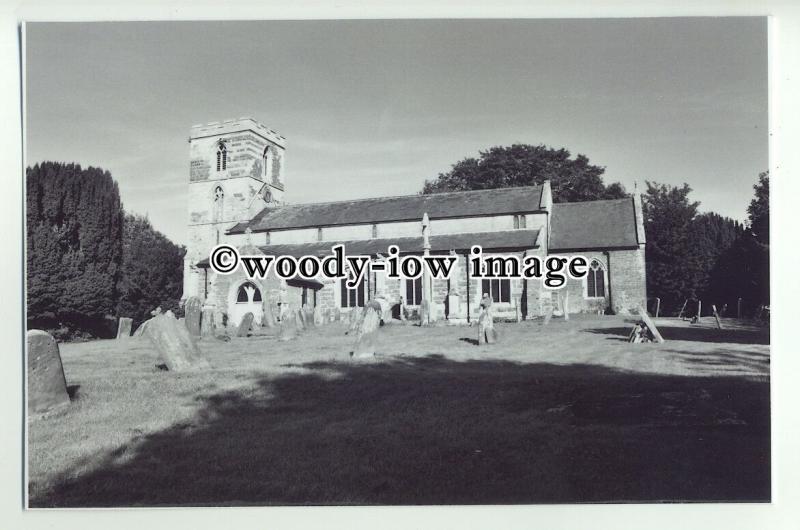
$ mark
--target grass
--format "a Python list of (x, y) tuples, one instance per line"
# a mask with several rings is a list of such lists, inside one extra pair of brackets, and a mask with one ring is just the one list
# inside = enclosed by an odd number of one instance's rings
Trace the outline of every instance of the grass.
[(665, 319), (659, 322), (666, 343), (631, 345), (624, 340), (630, 325), (618, 317), (600, 317), (550, 323), (497, 324), (502, 340), (495, 346), (475, 347), (476, 328), (385, 325), (380, 331), (379, 356), (372, 361), (350, 361), (351, 340), (337, 324), (313, 330), (286, 344), (267, 334), (226, 342), (203, 340), (199, 345), (214, 367), (211, 371), (183, 374), (157, 371), (155, 353), (146, 340), (108, 341), (61, 345), (68, 384), (73, 386), (73, 402), (66, 413), (29, 420), (29, 494), (31, 506), (102, 506), (300, 504), (450, 504), (679, 501), (770, 501), (769, 352), (765, 331), (744, 326), (723, 330)]

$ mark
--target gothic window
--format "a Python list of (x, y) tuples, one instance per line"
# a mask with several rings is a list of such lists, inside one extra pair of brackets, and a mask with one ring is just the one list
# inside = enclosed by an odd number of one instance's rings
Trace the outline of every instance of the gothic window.
[(270, 245), (271, 244), (271, 240), (270, 233), (268, 230), (265, 234), (265, 243), (266, 245)]
[(513, 228), (516, 229), (525, 229), (526, 227), (526, 219), (525, 215), (514, 215), (513, 222)]
[(378, 236), (378, 229), (377, 224), (373, 224), (372, 227), (372, 238), (377, 238)]
[(238, 288), (236, 304), (240, 303), (261, 302), (262, 300), (260, 291), (256, 285), (251, 282), (245, 282)]
[(422, 298), (422, 278), (419, 277), (414, 279), (406, 279), (405, 282), (406, 290), (405, 303), (409, 305), (420, 305)]
[(341, 308), (356, 307), (364, 307), (366, 298), (366, 283), (365, 278), (362, 278), (358, 285), (351, 289), (346, 286), (347, 279), (343, 278), (340, 283), (341, 301)]
[(219, 142), (216, 155), (216, 168), (217, 172), (226, 170), (227, 162), (227, 150), (223, 142)]
[(320, 227), (321, 228), (317, 228), (317, 241), (323, 241), (323, 229)]
[(218, 186), (214, 189), (213, 198), (213, 207), (212, 222), (218, 222), (222, 220), (223, 213), (224, 197), (224, 192), (222, 186)]
[(592, 260), (586, 281), (586, 298), (605, 298), (605, 274), (603, 268), (598, 260)]
[(511, 302), (510, 289), (510, 279), (482, 279), (482, 294), (489, 294), (493, 302), (509, 303)]

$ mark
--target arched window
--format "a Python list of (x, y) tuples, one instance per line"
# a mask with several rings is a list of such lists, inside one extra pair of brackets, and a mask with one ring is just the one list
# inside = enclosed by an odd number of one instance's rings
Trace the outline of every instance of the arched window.
[(224, 189), (220, 186), (216, 186), (213, 193), (213, 203), (212, 218), (212, 222), (217, 222), (221, 221), (223, 217), (224, 195)]
[(227, 160), (227, 150), (223, 142), (219, 142), (216, 155), (216, 168), (217, 172), (226, 170)]
[(604, 298), (606, 294), (605, 289), (605, 274), (601, 264), (598, 260), (592, 260), (587, 276), (586, 284), (587, 288), (586, 294), (587, 298)]
[(238, 288), (236, 303), (240, 303), (261, 302), (262, 300), (261, 293), (257, 286), (250, 282), (245, 282)]
[(422, 298), (422, 277), (411, 279), (406, 279), (405, 282), (406, 290), (405, 304), (410, 305), (420, 305)]

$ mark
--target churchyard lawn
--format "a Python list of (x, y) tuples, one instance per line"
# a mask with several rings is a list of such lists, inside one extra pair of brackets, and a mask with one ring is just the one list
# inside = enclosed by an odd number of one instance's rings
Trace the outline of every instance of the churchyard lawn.
[(314, 504), (460, 504), (640, 501), (769, 501), (770, 495), (769, 349), (767, 331), (726, 320), (729, 329), (717, 330), (711, 317), (698, 326), (672, 319), (657, 319), (665, 344), (630, 344), (625, 341), (632, 324), (621, 317), (572, 317), (569, 321), (498, 323), (499, 343), (477, 347), (477, 328), (449, 326), (426, 328), (396, 324), (381, 327), (376, 359), (351, 361), (352, 338), (340, 323), (309, 330), (291, 342), (278, 342), (272, 334), (198, 342), (212, 369), (182, 373), (157, 370), (155, 352), (146, 338), (60, 345), (72, 402), (66, 412), (29, 420), (29, 494), (31, 506), (93, 506)]

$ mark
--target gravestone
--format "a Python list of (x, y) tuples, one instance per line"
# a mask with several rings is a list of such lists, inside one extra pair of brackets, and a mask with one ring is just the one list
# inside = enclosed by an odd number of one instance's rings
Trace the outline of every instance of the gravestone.
[(304, 323), (306, 326), (306, 328), (312, 328), (315, 326), (314, 317), (314, 313), (308, 304), (304, 304), (302, 308), (302, 312), (304, 316)]
[(318, 326), (323, 325), (325, 322), (325, 318), (324, 318), (320, 307), (316, 305), (313, 311), (313, 316), (314, 324)]
[(202, 311), (201, 318), (201, 336), (205, 338), (210, 338), (215, 336), (215, 324), (214, 311), (213, 307), (204, 307)]
[(547, 305), (546, 304), (545, 309), (543, 324), (545, 326), (547, 326), (552, 318), (553, 314), (553, 306), (551, 305)]
[(185, 324), (191, 336), (201, 336), (201, 328), (200, 330), (201, 322), (202, 302), (197, 296), (192, 296), (187, 299), (185, 303)]
[(715, 305), (712, 304), (712, 313), (715, 319), (718, 329), (723, 329), (719, 313), (718, 312)]
[(332, 321), (337, 322), (341, 320), (341, 312), (338, 307), (337, 307), (333, 309), (332, 314)]
[(133, 336), (135, 337), (139, 337), (143, 336), (149, 323), (152, 319), (148, 319), (141, 324), (134, 333)]
[(377, 335), (380, 324), (380, 311), (372, 306), (365, 307), (364, 316), (361, 320), (356, 333), (356, 340), (353, 352), (353, 356), (357, 358), (362, 358), (373, 357), (376, 353)]
[(28, 414), (32, 414), (46, 412), (69, 404), (69, 397), (58, 345), (53, 337), (47, 332), (36, 329), (27, 331), (26, 338), (28, 351), (27, 368), (27, 406)]
[(352, 334), (356, 332), (359, 328), (363, 319), (364, 315), (364, 309), (356, 307), (351, 310), (349, 314), (349, 324), (347, 333)]
[(429, 324), (431, 316), (430, 313), (430, 302), (426, 299), (422, 299), (420, 303), (419, 311), (420, 317), (420, 326), (425, 326)]
[(236, 331), (236, 337), (247, 337), (253, 323), (254, 316), (252, 312), (247, 312), (243, 317)]
[(492, 344), (496, 343), (497, 336), (496, 335), (496, 331), (493, 325), (493, 315), (491, 306), (481, 309), (478, 324), (479, 333), (478, 342), (480, 344)]
[(171, 371), (182, 371), (209, 367), (207, 360), (202, 357), (201, 353), (189, 333), (186, 327), (175, 318), (170, 310), (166, 313), (157, 315), (148, 321), (145, 334), (156, 348), (159, 354), (159, 360)]
[(298, 333), (299, 332), (304, 332), (306, 329), (306, 319), (304, 311), (301, 309), (297, 309), (295, 312), (295, 320)]
[(638, 309), (639, 315), (641, 319), (643, 324), (647, 327), (655, 342), (662, 343), (665, 341), (644, 308), (640, 306)]
[(269, 328), (275, 327), (276, 323), (275, 317), (272, 309), (272, 305), (266, 297), (263, 303), (263, 325)]
[(131, 335), (132, 324), (133, 320), (127, 317), (120, 317), (119, 319), (117, 335), (116, 339), (128, 339)]
[(279, 323), (279, 328), (278, 339), (282, 341), (287, 341), (296, 338), (297, 334), (297, 330), (296, 317), (294, 311), (287, 311), (286, 313)]

